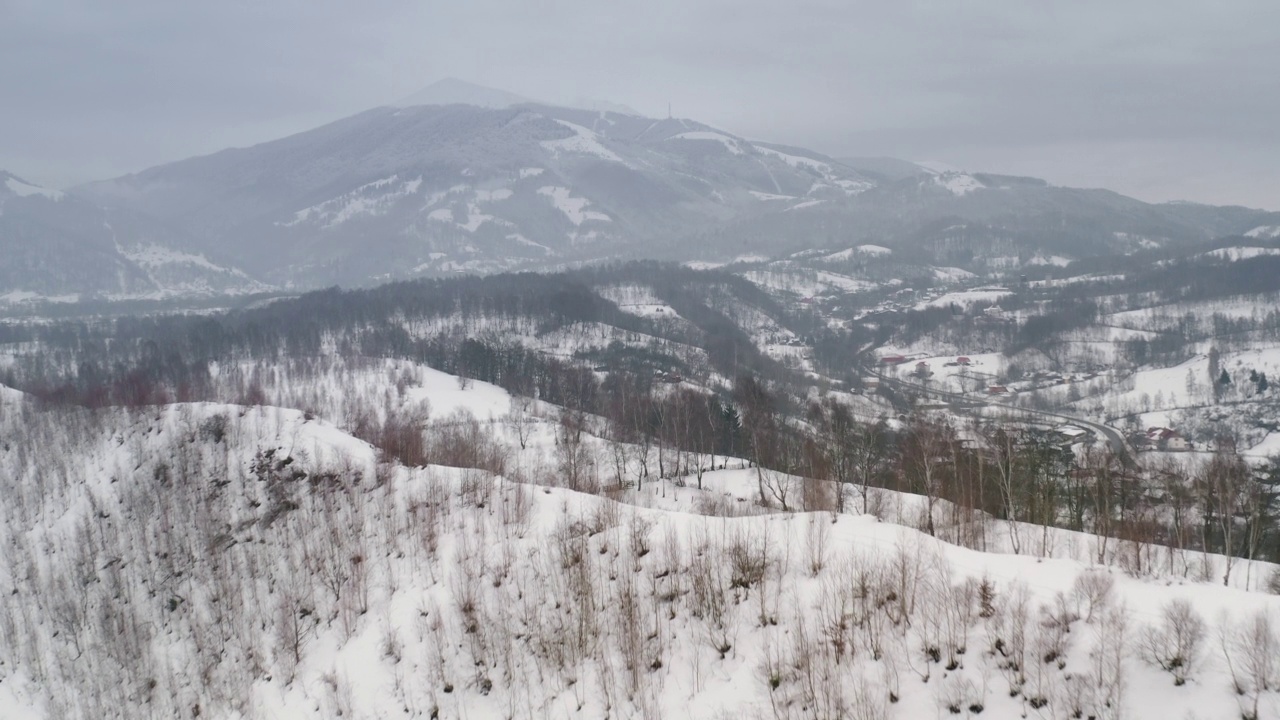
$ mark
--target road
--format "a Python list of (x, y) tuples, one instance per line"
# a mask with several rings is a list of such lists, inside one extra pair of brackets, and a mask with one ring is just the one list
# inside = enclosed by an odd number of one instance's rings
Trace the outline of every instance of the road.
[(1135, 455), (1119, 431), (1109, 426), (1074, 416), (1054, 412), (1015, 407), (1009, 405), (928, 387), (922, 384), (912, 383), (884, 374), (873, 368), (864, 364), (864, 369), (882, 381), (902, 389), (948, 400), (959, 409), (1000, 408), (1006, 411), (1071, 423), (1091, 430), (1098, 436), (1104, 438), (1108, 446), (1120, 459), (1125, 466), (1132, 469), (1136, 466)]

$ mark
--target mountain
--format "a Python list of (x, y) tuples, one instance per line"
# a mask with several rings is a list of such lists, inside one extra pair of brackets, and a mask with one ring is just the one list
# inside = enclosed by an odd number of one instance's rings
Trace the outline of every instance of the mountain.
[[(122, 295), (238, 292), (262, 287), (299, 288), (370, 285), (394, 279), (455, 273), (552, 268), (597, 260), (647, 258), (725, 263), (747, 255), (775, 258), (806, 249), (840, 250), (868, 243), (889, 248), (903, 261), (956, 266), (978, 274), (1035, 256), (1081, 259), (1163, 247), (1187, 247), (1210, 240), (1280, 227), (1280, 213), (1183, 203), (1151, 204), (1106, 191), (1057, 187), (1037, 179), (967, 172), (884, 157), (837, 159), (802, 148), (747, 139), (694, 121), (541, 105), (510, 93), (445, 79), (392, 107), (376, 108), (300, 134), (246, 148), (231, 149), (72, 189), (66, 197), (52, 197), (15, 180), (9, 203), (26, 208), (20, 230), (11, 219), (0, 241), (25, 250), (0, 262), (0, 294), (39, 287)], [(78, 243), (92, 249), (69, 261), (61, 249)]]
[(806, 207), (803, 212), (734, 221), (700, 238), (702, 248), (734, 247), (737, 252), (775, 256), (813, 248), (841, 249), (864, 243), (887, 246), (922, 262), (955, 265), (979, 272), (1006, 265), (1021, 258), (1047, 254), (1071, 259), (1128, 254), (1147, 249), (1188, 247), (1222, 237), (1239, 235), (1280, 223), (1280, 213), (1244, 208), (1177, 203), (1150, 204), (1106, 190), (1057, 187), (1040, 179), (958, 171), (939, 171), (921, 167), (922, 172), (891, 181), (884, 180), (866, 192)]
[(718, 227), (735, 219), (774, 214), (828, 200), (839, 200), (875, 187), (872, 180), (826, 156), (796, 148), (752, 142), (696, 122), (533, 105), (496, 109), (454, 104), (375, 109), (305, 133), (245, 149), (228, 150), (77, 188), (76, 194), (104, 205), (140, 212), (186, 230), (193, 241), (183, 252), (216, 252), (265, 281), (281, 285), (364, 284), (390, 278), (461, 270), (484, 271), (539, 266), (614, 256), (642, 256), (670, 239)]
[(206, 256), (174, 249), (183, 244), (181, 232), (170, 229), (150, 218), (124, 209), (109, 211), (72, 195), (39, 187), (0, 170), (0, 290), (0, 304), (47, 298), (74, 300), (94, 297), (123, 298), (185, 296), (253, 292), (266, 288), (241, 271), (213, 263)]
[(424, 105), (439, 105), (462, 104), (493, 109), (503, 109), (518, 105), (528, 104), (537, 102), (527, 98), (501, 90), (474, 84), (454, 78), (445, 78), (396, 103), (396, 107), (410, 107)]

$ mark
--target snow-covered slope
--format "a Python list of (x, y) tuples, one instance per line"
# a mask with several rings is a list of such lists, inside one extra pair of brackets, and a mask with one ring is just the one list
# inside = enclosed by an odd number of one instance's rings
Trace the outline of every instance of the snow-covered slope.
[[(914, 529), (927, 507), (920, 497), (878, 491), (869, 504), (876, 514), (832, 514), (828, 488), (724, 459), (727, 469), (695, 478), (657, 480), (605, 496), (559, 487), (565, 442), (543, 406), (528, 414), (498, 389), (419, 368), (371, 368), (337, 383), (356, 392), (349, 400), (419, 409), (432, 419), (427, 437), (471, 438), (477, 448), (507, 447), (504, 461), (485, 470), (435, 466), (408, 468), (381, 462), (373, 448), (320, 418), (281, 408), (189, 403), (139, 411), (19, 410), (21, 399), (2, 395), (0, 472), (0, 633), (6, 652), (0, 683), (7, 718), (467, 717), (558, 718), (613, 717), (1087, 717), (1273, 717), (1280, 709), (1273, 665), (1252, 676), (1248, 658), (1266, 658), (1280, 640), (1280, 598), (1252, 590), (1270, 567), (1239, 562), (1231, 588), (1189, 579), (1201, 562), (1211, 575), (1220, 558), (1198, 556), (1148, 564), (1137, 578), (1119, 570), (1134, 549), (1118, 540), (1105, 547), (1091, 537), (966, 517), (938, 507), (938, 536), (961, 538), (988, 551), (953, 545)], [(620, 468), (602, 459), (612, 446), (588, 434), (582, 447), (596, 450), (598, 483), (639, 472), (635, 446), (625, 446)], [(753, 505), (758, 482), (790, 497), (795, 512)], [(1199, 621), (1202, 635), (1173, 663), (1172, 632)], [(1022, 533), (1023, 555), (1007, 554), (1009, 538)]]

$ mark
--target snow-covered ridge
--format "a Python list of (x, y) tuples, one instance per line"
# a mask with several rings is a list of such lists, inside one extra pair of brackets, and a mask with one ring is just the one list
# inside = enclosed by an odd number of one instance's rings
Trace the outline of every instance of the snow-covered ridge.
[(1280, 238), (1280, 225), (1274, 225), (1270, 226), (1260, 226), (1247, 231), (1244, 235), (1251, 238), (1260, 239)]
[(54, 200), (60, 200), (66, 195), (60, 191), (45, 188), (27, 183), (12, 176), (7, 176), (4, 185), (11, 192), (20, 197), (41, 196)]

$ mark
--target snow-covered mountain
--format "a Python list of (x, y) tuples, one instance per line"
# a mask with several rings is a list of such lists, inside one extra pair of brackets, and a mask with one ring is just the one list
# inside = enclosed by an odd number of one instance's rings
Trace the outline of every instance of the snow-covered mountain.
[(497, 110), (456, 104), (375, 109), (300, 135), (245, 149), (229, 150), (82, 187), (77, 192), (102, 204), (142, 212), (186, 230), (197, 242), (185, 251), (218, 251), (270, 283), (306, 286), (366, 283), (388, 278), (461, 270), (480, 271), (549, 265), (600, 257), (645, 255), (668, 240), (710, 230), (736, 219), (781, 213), (855, 195), (875, 186), (872, 180), (830, 158), (809, 151), (750, 141), (695, 122), (532, 105)]
[[(1193, 243), (1280, 227), (1280, 213), (1189, 204), (1149, 204), (1107, 191), (1054, 187), (1041, 180), (969, 172), (887, 158), (836, 159), (809, 150), (744, 138), (691, 120), (544, 105), (501, 91), (446, 79), (391, 107), (378, 108), (291, 137), (151, 168), (140, 173), (75, 188), (65, 197), (7, 177), (2, 192), (13, 216), (20, 205), (44, 219), (15, 226), (12, 217), (0, 226), (0, 243), (25, 249), (0, 261), (0, 292), (146, 294), (242, 292), (250, 288), (372, 284), (392, 279), (453, 273), (555, 268), (591, 260), (645, 258), (723, 262), (747, 255), (775, 258), (806, 249), (838, 250), (867, 243), (900, 250), (903, 259), (984, 272), (990, 259), (1024, 255), (1076, 259)], [(106, 255), (65, 260), (62, 250), (39, 262), (32, 255), (71, 242), (68, 233)]]
[(773, 257), (814, 248), (840, 249), (869, 242), (903, 250), (924, 262), (961, 266), (979, 272), (988, 269), (989, 258), (1042, 254), (1076, 259), (1121, 254), (1162, 247), (1180, 248), (1222, 237), (1241, 235), (1277, 222), (1280, 214), (1240, 207), (1223, 207), (1184, 203), (1150, 204), (1106, 190), (1057, 187), (1039, 179), (930, 168), (914, 164), (850, 160), (879, 181), (873, 189), (849, 197), (806, 207), (803, 212), (730, 222), (706, 239), (705, 247), (716, 248), (732, 245), (737, 253), (751, 252)]
[(43, 188), (0, 170), (0, 305), (46, 299), (69, 301), (92, 298), (149, 298), (255, 292), (268, 288), (234, 267), (219, 264), (200, 253), (178, 249), (187, 244), (182, 233), (141, 214), (119, 209), (107, 211), (83, 199), (59, 191)]

